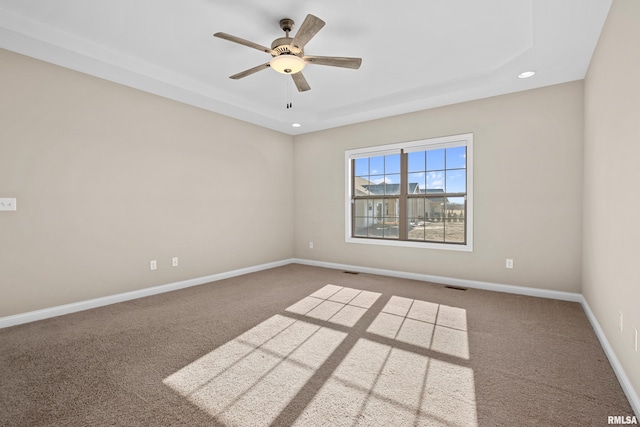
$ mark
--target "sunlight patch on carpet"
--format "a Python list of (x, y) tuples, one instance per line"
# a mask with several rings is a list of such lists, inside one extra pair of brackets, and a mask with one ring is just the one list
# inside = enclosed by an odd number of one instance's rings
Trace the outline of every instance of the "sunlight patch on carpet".
[(360, 339), (296, 421), (296, 426), (359, 425), (404, 425), (409, 426), (422, 425), (477, 426), (475, 391), (473, 371), (469, 368), (431, 358), (365, 339)]
[(478, 426), (473, 371), (462, 363), (469, 359), (466, 311), (461, 308), (392, 295), (385, 301), (379, 293), (328, 284), (265, 321), (167, 377), (164, 383), (222, 423), (228, 425), (269, 425), (291, 410), (290, 404), (305, 390), (304, 404), (294, 411), (295, 425), (305, 426), (348, 425), (421, 425)]
[(469, 348), (467, 330), (466, 310), (459, 308), (424, 301), (392, 296), (388, 302), (368, 328), (366, 332), (435, 351), (468, 360), (469, 356)]
[(350, 327), (354, 326), (364, 314), (375, 302), (380, 297), (380, 293), (360, 290), (329, 284), (291, 306), (286, 309), (286, 311), (337, 324)]
[(345, 333), (276, 315), (224, 345), (211, 352), (165, 379), (164, 383), (219, 420), (232, 425), (245, 425), (252, 420), (260, 420), (260, 424), (271, 423), (345, 337)]

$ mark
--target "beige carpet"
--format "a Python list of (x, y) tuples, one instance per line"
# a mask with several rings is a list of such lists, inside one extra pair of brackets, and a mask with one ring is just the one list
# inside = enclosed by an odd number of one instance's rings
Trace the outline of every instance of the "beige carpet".
[(0, 330), (0, 426), (116, 425), (121, 426), (250, 426), (285, 425), (308, 426), (598, 426), (607, 425), (608, 416), (634, 415), (580, 304), (477, 290), (452, 289), (441, 285), (297, 265), (291, 265), (201, 286)]

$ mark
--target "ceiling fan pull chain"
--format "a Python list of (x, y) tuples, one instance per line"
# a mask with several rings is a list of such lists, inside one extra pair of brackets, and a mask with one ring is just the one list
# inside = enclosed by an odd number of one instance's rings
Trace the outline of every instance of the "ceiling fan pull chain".
[(291, 90), (291, 80), (287, 79), (286, 95), (287, 101), (286, 107), (287, 109), (291, 109), (292, 107), (292, 102), (291, 97), (292, 99)]

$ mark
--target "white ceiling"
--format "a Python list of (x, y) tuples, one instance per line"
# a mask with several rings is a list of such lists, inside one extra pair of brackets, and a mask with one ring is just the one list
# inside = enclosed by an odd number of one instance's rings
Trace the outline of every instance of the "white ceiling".
[[(445, 105), (582, 79), (587, 69), (612, 0), (400, 0), (392, 2), (379, 0), (234, 0), (0, 0), (0, 47), (292, 135)], [(303, 72), (312, 90), (298, 94), (289, 77), (268, 69), (239, 80), (230, 80), (228, 76), (269, 61), (269, 54), (211, 36), (216, 32), (225, 32), (269, 47), (274, 39), (285, 35), (279, 27), (280, 18), (292, 18), (296, 23), (293, 34), (309, 12), (326, 21), (326, 26), (305, 46), (306, 55), (362, 57), (360, 70), (308, 65)], [(538, 73), (530, 79), (517, 79), (518, 73), (532, 69)], [(289, 91), (293, 108), (286, 109)], [(290, 126), (295, 122), (303, 124), (299, 129)]]

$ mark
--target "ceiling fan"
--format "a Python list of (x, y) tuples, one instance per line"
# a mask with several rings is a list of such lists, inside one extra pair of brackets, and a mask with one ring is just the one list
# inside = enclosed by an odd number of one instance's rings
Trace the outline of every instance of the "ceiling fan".
[(273, 58), (268, 62), (246, 70), (229, 77), (232, 79), (240, 79), (267, 68), (271, 68), (283, 74), (290, 74), (299, 92), (310, 91), (310, 86), (301, 72), (306, 64), (313, 64), (355, 69), (359, 68), (362, 62), (361, 58), (319, 56), (309, 56), (304, 54), (304, 47), (326, 23), (312, 14), (308, 14), (293, 39), (289, 35), (294, 25), (294, 21), (289, 18), (280, 19), (280, 28), (286, 33), (285, 37), (278, 38), (273, 41), (270, 48), (238, 37), (221, 32), (217, 32), (213, 36), (256, 49), (270, 54)]

